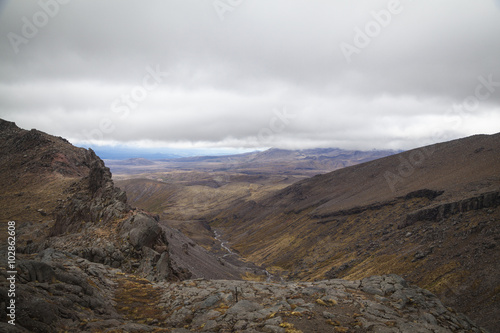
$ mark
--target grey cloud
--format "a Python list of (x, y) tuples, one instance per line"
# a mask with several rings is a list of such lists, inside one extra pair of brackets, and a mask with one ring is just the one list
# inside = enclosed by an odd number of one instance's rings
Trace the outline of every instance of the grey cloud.
[[(19, 54), (14, 52), (7, 37), (10, 31), (22, 36), (23, 17), (32, 20), (34, 14), (42, 10), (38, 2), (8, 1), (0, 11), (0, 53), (0, 116), (16, 121), (23, 127), (34, 127), (81, 142), (89, 139), (88, 133), (100, 131), (105, 142), (129, 142), (150, 140), (168, 145), (182, 142), (221, 147), (225, 145), (246, 147), (279, 146), (346, 146), (360, 148), (408, 148), (436, 140), (431, 132), (438, 132), (448, 138), (483, 132), (498, 132), (492, 121), (500, 112), (500, 86), (492, 85), (493, 91), (472, 110), (462, 111), (458, 116), (466, 120), (457, 125), (451, 121), (453, 105), (460, 106), (467, 97), (475, 95), (479, 77), (492, 77), (494, 82), (500, 82), (500, 42), (500, 9), (495, 1), (441, 1), (437, 3), (400, 0), (401, 13), (391, 16), (390, 23), (347, 63), (340, 47), (341, 43), (354, 44), (355, 28), (365, 29), (367, 23), (374, 21), (373, 12), (387, 11), (390, 1), (359, 1), (355, 2), (288, 0), (270, 1), (244, 1), (220, 21), (212, 1), (182, 0), (140, 2), (139, 1), (72, 1), (59, 5), (59, 11), (27, 43), (19, 45)], [(124, 117), (112, 110), (112, 103), (143, 84), (147, 66), (160, 68), (169, 75)], [(274, 109), (284, 107), (297, 117), (279, 131), (275, 131), (264, 140), (258, 135), (270, 127)], [(100, 130), (102, 119), (109, 120), (113, 130)], [(53, 4), (57, 0), (43, 0)]]

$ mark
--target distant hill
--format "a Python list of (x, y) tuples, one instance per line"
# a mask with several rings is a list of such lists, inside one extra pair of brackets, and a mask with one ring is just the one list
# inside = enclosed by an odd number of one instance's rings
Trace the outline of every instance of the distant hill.
[[(455, 307), (497, 332), (500, 328), (496, 319), (500, 316), (500, 266), (500, 140), (500, 134), (492, 135), (479, 135), (420, 148), (341, 169), (300, 181), (258, 200), (248, 200), (224, 209), (211, 221), (212, 226), (223, 227), (231, 245), (250, 261), (271, 267), (285, 276), (296, 279), (361, 278), (376, 274), (399, 274), (412, 282), (437, 294), (449, 305)], [(260, 159), (286, 159), (289, 153), (284, 151), (269, 151), (260, 154)]]
[(178, 158), (184, 156), (184, 155), (172, 152), (173, 153), (161, 153), (154, 149), (147, 149), (133, 148), (121, 146), (113, 147), (115, 146), (95, 146), (93, 148), (97, 155), (101, 158), (105, 160), (109, 159), (112, 160), (124, 160), (136, 158), (149, 159), (153, 160), (156, 159), (171, 159)]
[[(135, 158), (142, 158), (151, 160), (172, 159), (195, 156), (218, 155), (227, 155), (239, 153), (246, 150), (236, 149), (220, 149), (180, 148), (158, 147), (136, 147), (128, 145), (115, 145), (111, 146), (101, 145), (92, 145), (91, 148), (95, 151), (98, 156), (104, 160), (125, 160)], [(89, 147), (86, 145), (78, 145), (84, 148)]]
[(113, 165), (119, 166), (117, 165), (128, 166), (146, 166), (155, 165), (155, 162), (152, 161), (144, 158), (132, 158), (128, 159), (119, 161), (113, 161)]
[(124, 161), (106, 160), (107, 164), (115, 174), (135, 174), (177, 170), (193, 170), (209, 172), (213, 171), (252, 174), (297, 174), (311, 176), (387, 156), (397, 153), (396, 151), (388, 150), (354, 151), (335, 148), (296, 150), (287, 150), (273, 148), (262, 152), (255, 152), (232, 155), (186, 157), (181, 158), (156, 160), (147, 162), (143, 159), (131, 159)]
[(214, 213), (232, 206), (236, 202), (251, 198), (255, 200), (269, 193), (283, 188), (302, 179), (393, 154), (393, 151), (351, 151), (334, 148), (322, 149), (294, 150), (272, 149), (261, 152), (255, 152), (235, 155), (190, 157), (170, 160), (143, 161), (145, 160), (105, 161), (113, 172), (116, 183), (127, 192), (130, 202), (137, 206), (160, 215), (164, 220), (191, 220), (206, 219)]

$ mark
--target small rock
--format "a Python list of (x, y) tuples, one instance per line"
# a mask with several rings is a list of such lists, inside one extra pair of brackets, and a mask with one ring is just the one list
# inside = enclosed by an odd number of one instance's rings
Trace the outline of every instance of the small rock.
[(240, 330), (244, 330), (247, 326), (247, 321), (243, 320), (239, 320), (235, 323), (234, 328), (234, 329), (239, 331)]
[(294, 309), (292, 313), (303, 314), (310, 312), (310, 310), (302, 307), (296, 307), (298, 308)]
[(363, 286), (362, 289), (364, 292), (375, 295), (384, 296), (385, 296), (385, 294), (380, 288), (376, 288), (372, 286)]
[(296, 305), (299, 306), (305, 304), (305, 302), (302, 298), (298, 298), (296, 299), (287, 299), (287, 302), (292, 305)]
[(205, 325), (204, 328), (204, 330), (211, 331), (219, 331), (221, 325), (214, 320), (208, 320)]
[(282, 318), (280, 317), (274, 317), (276, 318), (272, 318), (265, 321), (265, 323), (266, 325), (277, 326), (282, 323)]
[(220, 297), (219, 295), (212, 295), (208, 297), (203, 301), (202, 307), (201, 307), (202, 309), (207, 308), (214, 306), (217, 302), (219, 302), (221, 298)]
[(42, 209), (38, 209), (37, 212), (41, 214), (43, 216), (47, 216), (47, 212), (46, 211)]
[(263, 327), (263, 331), (265, 332), (272, 333), (282, 333), (286, 332), (286, 329), (283, 328), (278, 326), (270, 325), (266, 325)]
[(322, 314), (325, 319), (327, 319), (334, 320), (336, 316), (333, 314), (329, 312), (324, 311)]
[(436, 319), (432, 314), (428, 313), (423, 313), (422, 315), (423, 319), (425, 319), (429, 324), (433, 325), (437, 325), (438, 323)]
[(415, 253), (414, 257), (415, 258), (411, 261), (414, 262), (418, 260), (420, 260), (426, 257), (429, 253), (420, 251), (419, 251)]

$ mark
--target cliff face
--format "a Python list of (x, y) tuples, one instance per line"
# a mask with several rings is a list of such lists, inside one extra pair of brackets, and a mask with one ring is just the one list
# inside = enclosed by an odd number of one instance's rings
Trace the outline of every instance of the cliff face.
[(96, 156), (90, 148), (86, 154), (85, 161), (89, 166), (88, 174), (79, 181), (73, 184), (67, 191), (70, 197), (66, 202), (58, 207), (55, 212), (55, 224), (51, 232), (52, 237), (68, 232), (74, 232), (80, 227), (79, 222), (83, 221), (90, 222), (102, 222), (107, 223), (115, 219), (119, 218), (130, 210), (127, 201), (126, 193), (115, 187), (111, 178), (111, 174), (109, 168), (105, 167), (104, 162)]
[(2, 181), (9, 183), (17, 181), (20, 176), (26, 176), (32, 174), (36, 174), (39, 176), (45, 176), (49, 174), (57, 174), (67, 177), (81, 177), (87, 173), (90, 165), (90, 157), (85, 149), (74, 147), (66, 140), (60, 137), (55, 137), (34, 129), (28, 131), (17, 127), (15, 123), (0, 119), (0, 149), (1, 153), (0, 160), (0, 165), (3, 171), (12, 177), (2, 176)]
[(455, 215), (483, 209), (493, 209), (500, 205), (500, 191), (493, 191), (487, 193), (455, 201), (437, 204), (430, 207), (412, 212), (407, 215), (404, 223), (399, 226), (402, 228), (411, 225), (419, 221), (424, 221), (437, 222)]

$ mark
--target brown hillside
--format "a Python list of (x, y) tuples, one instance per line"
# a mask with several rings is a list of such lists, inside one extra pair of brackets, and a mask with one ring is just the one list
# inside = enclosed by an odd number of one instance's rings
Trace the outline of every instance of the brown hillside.
[(246, 258), (291, 278), (312, 280), (324, 278), (362, 278), (375, 274), (400, 274), (412, 282), (437, 294), (450, 306), (457, 308), (494, 331), (500, 329), (496, 320), (500, 314), (500, 245), (500, 134), (492, 135), (480, 135), (421, 148), (321, 175), (294, 184), (262, 200), (247, 201), (224, 211), (211, 224), (223, 228), (233, 247), (242, 253)]

